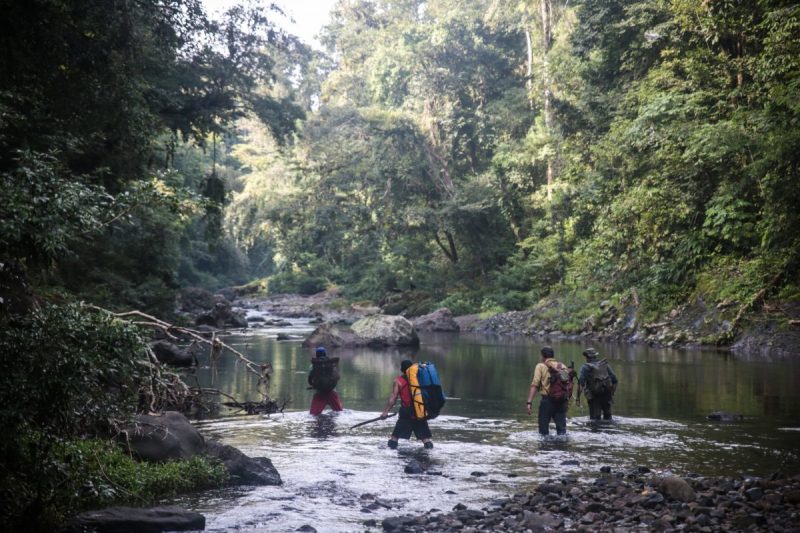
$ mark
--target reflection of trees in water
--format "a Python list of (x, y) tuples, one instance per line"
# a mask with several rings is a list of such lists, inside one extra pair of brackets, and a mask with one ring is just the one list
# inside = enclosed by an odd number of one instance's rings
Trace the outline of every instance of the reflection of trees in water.
[[(591, 345), (607, 358), (621, 381), (612, 411), (618, 415), (673, 420), (697, 420), (716, 410), (735, 411), (751, 417), (767, 415), (785, 419), (800, 414), (800, 396), (796, 392), (796, 383), (800, 373), (800, 362), (791, 360), (744, 360), (726, 353), (699, 350), (653, 349), (646, 346), (608, 343), (552, 341), (558, 359), (567, 363), (575, 361), (577, 370), (584, 361), (580, 351)], [(541, 346), (549, 342), (530, 338), (492, 339), (467, 335), (424, 333), (420, 349), (385, 348), (330, 349), (331, 353), (339, 357), (342, 377), (337, 388), (347, 409), (354, 403), (380, 408), (391, 390), (393, 378), (399, 374), (399, 363), (404, 358), (430, 360), (436, 364), (447, 395), (463, 399), (447, 406), (445, 413), (471, 415), (477, 401), (499, 411), (497, 415), (513, 417), (520, 414)], [(272, 339), (254, 336), (245, 338), (251, 348), (242, 351), (255, 362), (272, 362), (274, 370), (270, 393), (276, 400), (291, 398), (290, 410), (307, 410), (313, 392), (307, 390), (306, 375), (311, 356), (297, 343), (279, 343)], [(249, 374), (236, 369), (232, 358), (222, 357), (218, 387), (243, 400), (259, 400), (256, 384)], [(208, 367), (197, 370), (199, 384), (206, 386), (209, 371)], [(583, 413), (570, 407), (570, 417)], [(245, 342), (229, 338), (225, 342)]]
[(363, 349), (357, 350), (352, 350), (353, 354), (349, 361), (356, 371), (368, 374), (389, 377), (398, 374), (400, 362), (404, 359), (415, 359), (416, 353), (418, 349), (402, 349), (395, 347), (390, 347), (382, 350)]

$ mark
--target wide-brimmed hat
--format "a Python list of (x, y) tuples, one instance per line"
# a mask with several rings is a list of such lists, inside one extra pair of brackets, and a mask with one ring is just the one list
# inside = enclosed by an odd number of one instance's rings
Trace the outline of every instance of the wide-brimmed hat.
[(588, 359), (593, 359), (598, 357), (599, 353), (593, 348), (587, 348), (587, 349), (583, 351), (583, 356), (587, 358)]

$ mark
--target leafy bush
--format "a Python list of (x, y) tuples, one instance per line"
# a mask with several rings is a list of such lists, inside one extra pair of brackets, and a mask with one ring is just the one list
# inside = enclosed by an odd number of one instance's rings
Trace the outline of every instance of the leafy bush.
[(476, 313), (480, 311), (480, 303), (476, 296), (463, 293), (454, 293), (441, 300), (436, 307), (441, 308), (446, 307), (456, 316)]
[[(97, 439), (82, 440), (60, 440), (54, 443), (46, 460), (40, 464), (36, 472), (47, 476), (45, 481), (25, 474), (37, 463), (36, 457), (26, 454), (21, 455), (19, 466), (0, 480), (0, 493), (6, 505), (0, 517), (7, 526), (18, 524), (21, 528), (54, 528), (70, 515), (89, 509), (122, 504), (138, 506), (156, 504), (160, 499), (191, 491), (221, 486), (226, 482), (229, 476), (227, 469), (219, 462), (199, 455), (188, 460), (163, 463), (139, 463), (127, 455), (112, 441)], [(26, 440), (33, 445), (39, 437), (29, 433)]]
[(0, 375), (0, 425), (6, 434), (0, 441), (0, 453), (5, 463), (2, 473), (3, 502), (13, 497), (19, 515), (31, 520), (37, 519), (52, 500), (59, 498), (58, 493), (69, 468), (54, 459), (53, 452), (63, 440), (107, 430), (115, 421), (128, 418), (136, 409), (139, 376), (135, 364), (143, 343), (138, 330), (130, 324), (84, 308), (79, 305), (48, 305), (23, 318), (8, 319), (5, 332), (0, 338), (0, 361), (3, 371)]
[(278, 294), (295, 293), (305, 295), (315, 294), (325, 290), (327, 286), (327, 279), (320, 276), (313, 276), (303, 272), (284, 271), (269, 278), (268, 291), (270, 295)]
[(77, 237), (97, 228), (100, 224), (101, 206), (107, 204), (109, 198), (102, 188), (84, 185), (68, 172), (58, 160), (55, 153), (46, 154), (24, 151), (19, 153), (14, 171), (3, 174), (3, 185), (0, 189), (0, 250), (12, 257), (28, 258), (44, 263), (71, 252), (70, 243)]
[[(4, 370), (0, 376), (0, 426), (11, 435), (31, 429), (44, 431), (51, 435), (68, 436), (95, 430), (112, 420), (126, 417), (136, 409), (138, 376), (135, 364), (143, 344), (139, 330), (125, 321), (117, 320), (75, 304), (58, 306), (46, 305), (23, 320), (12, 322), (0, 339), (0, 364)], [(0, 442), (0, 450), (14, 441), (7, 437)]]

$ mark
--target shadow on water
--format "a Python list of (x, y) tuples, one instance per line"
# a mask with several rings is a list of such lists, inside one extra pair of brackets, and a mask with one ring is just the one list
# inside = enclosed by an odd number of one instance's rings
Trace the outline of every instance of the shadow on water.
[(310, 435), (313, 438), (320, 440), (325, 440), (337, 437), (337, 428), (336, 423), (337, 413), (325, 413), (318, 416), (314, 417), (309, 421)]
[[(394, 424), (392, 420), (378, 421), (350, 430), (351, 426), (376, 417), (388, 396), (400, 362), (409, 352), (363, 348), (337, 351), (343, 375), (337, 389), (346, 410), (314, 417), (306, 412), (311, 396), (304, 382), (310, 355), (297, 343), (280, 343), (254, 335), (247, 337), (248, 355), (256, 362), (269, 361), (276, 368), (270, 391), (274, 398), (293, 400), (285, 415), (212, 418), (196, 423), (204, 434), (237, 447), (249, 455), (270, 457), (281, 475), (285, 485), (208, 492), (182, 500), (184, 505), (205, 514), (210, 531), (292, 531), (307, 524), (321, 531), (360, 530), (366, 520), (437, 509), (448, 510), (461, 502), (475, 508), (499, 497), (524, 490), (541, 481), (567, 475), (591, 482), (604, 466), (620, 472), (640, 466), (683, 474), (694, 472), (706, 475), (768, 474), (776, 470), (798, 473), (800, 399), (795, 391), (800, 365), (792, 360), (767, 365), (737, 360), (715, 353), (647, 350), (639, 347), (605, 345), (600, 347), (621, 379), (612, 421), (590, 421), (586, 407), (570, 407), (566, 437), (538, 435), (535, 418), (522, 413), (539, 344), (527, 339), (496, 339), (438, 334), (423, 337), (423, 345), (411, 356), (436, 362), (449, 398), (441, 417), (430, 422), (435, 448), (426, 451), (418, 440), (402, 441), (396, 451), (385, 445)], [(218, 387), (243, 398), (255, 391), (252, 382), (225, 359), (220, 365)], [(715, 409), (741, 412), (746, 418), (730, 424), (711, 423), (704, 416)], [(558, 359), (579, 361), (582, 346), (577, 343), (555, 343)], [(403, 471), (412, 460), (436, 475), (411, 475)]]

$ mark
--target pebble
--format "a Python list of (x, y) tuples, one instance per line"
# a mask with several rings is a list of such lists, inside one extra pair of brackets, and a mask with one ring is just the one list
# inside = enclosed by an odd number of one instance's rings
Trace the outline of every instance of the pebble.
[(775, 532), (796, 531), (800, 512), (800, 476), (779, 479), (705, 478), (697, 475), (687, 476), (687, 482), (698, 497), (689, 501), (664, 495), (663, 477), (644, 475), (650, 473), (648, 467), (637, 467), (627, 473), (626, 480), (603, 484), (588, 483), (569, 478), (543, 483), (530, 492), (496, 500), (482, 510), (468, 509), (464, 503), (457, 504), (451, 512), (432, 516), (425, 513), (416, 517), (396, 517), (384, 520), (383, 525), (386, 531), (496, 531), (505, 530), (538, 532), (553, 530), (635, 532), (646, 530), (659, 531), (713, 531), (754, 530)]

